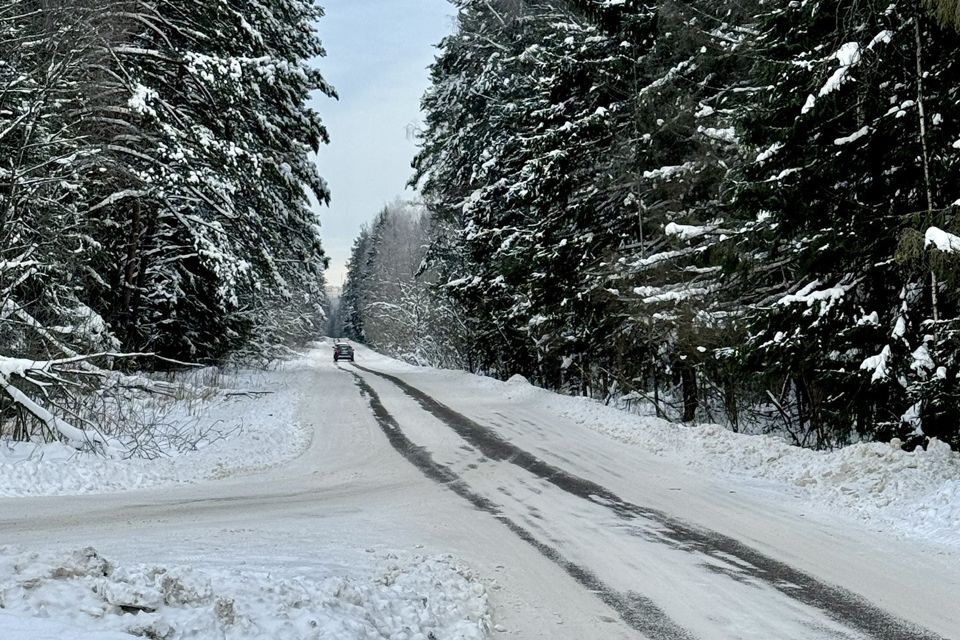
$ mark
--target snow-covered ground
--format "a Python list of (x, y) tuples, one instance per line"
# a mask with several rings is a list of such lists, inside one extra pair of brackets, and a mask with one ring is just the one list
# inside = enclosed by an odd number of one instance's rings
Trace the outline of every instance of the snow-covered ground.
[(815, 451), (794, 446), (775, 436), (738, 434), (716, 425), (683, 426), (654, 417), (633, 415), (584, 398), (540, 397), (539, 401), (552, 406), (563, 415), (584, 426), (707, 473), (766, 480), (783, 485), (785, 490), (818, 509), (844, 513), (857, 518), (873, 528), (919, 537), (960, 547), (960, 456), (945, 443), (933, 440), (927, 450), (904, 451), (898, 444), (860, 443), (833, 451)]
[(295, 365), (289, 364), (273, 372), (243, 371), (219, 375), (216, 388), (192, 387), (188, 378), (183, 399), (177, 400), (156, 399), (144, 402), (138, 409), (163, 422), (163, 431), (176, 437), (163, 442), (156, 458), (108, 459), (57, 443), (46, 444), (18, 443), (0, 439), (0, 496), (73, 495), (131, 490), (170, 484), (187, 483), (261, 470), (294, 458), (307, 447), (311, 434), (297, 423), (296, 410), (306, 389)]
[[(736, 435), (713, 426), (685, 427), (537, 389), (519, 377), (504, 383), (462, 372), (413, 367), (358, 347), (356, 365), (332, 362), (329, 346), (321, 346), (278, 370), (224, 383), (226, 387), (274, 391), (262, 396), (220, 396), (204, 406), (203, 420), (243, 422), (244, 429), (190, 453), (154, 461), (33, 460), (46, 493), (87, 492), (83, 496), (0, 498), (0, 567), (0, 640), (64, 637), (107, 640), (147, 635), (168, 640), (223, 638), (450, 640), (494, 637), (551, 640), (625, 640), (629, 638), (721, 640), (926, 639), (956, 638), (960, 558), (950, 526), (956, 517), (957, 456), (940, 445), (911, 455), (885, 445), (860, 445), (830, 454), (798, 450), (770, 437)], [(88, 474), (60, 485), (46, 478), (75, 463)], [(143, 470), (144, 481), (110, 477), (126, 464)]]
[(927, 450), (905, 451), (895, 444), (869, 443), (856, 444), (834, 451), (814, 451), (793, 446), (774, 436), (738, 434), (716, 425), (685, 426), (650, 416), (636, 415), (587, 398), (565, 396), (534, 387), (519, 375), (506, 382), (457, 371), (417, 367), (365, 350), (362, 360), (379, 370), (402, 374), (416, 374), (416, 383), (431, 391), (446, 388), (482, 388), (537, 412), (558, 415), (578, 425), (696, 471), (714, 476), (763, 481), (769, 491), (782, 491), (802, 501), (817, 511), (845, 514), (872, 528), (960, 548), (960, 455), (941, 442), (933, 440)]
[(55, 554), (15, 553), (0, 548), (0, 636), (5, 640), (71, 639), (116, 640), (138, 637), (214, 640), (329, 638), (419, 640), (431, 638), (482, 640), (490, 625), (486, 589), (470, 571), (446, 556), (400, 558), (391, 554), (378, 557), (364, 577), (281, 575), (277, 573), (236, 569), (199, 570), (189, 566), (145, 565), (117, 565), (91, 548)]
[[(363, 416), (348, 410), (325, 411), (342, 399), (351, 407), (359, 398), (341, 373), (331, 374), (340, 387), (325, 388), (315, 375), (318, 356), (291, 361), (273, 371), (216, 375), (219, 392), (203, 391), (159, 408), (168, 431), (205, 433), (194, 450), (169, 450), (160, 459), (111, 460), (83, 454), (61, 445), (0, 444), (0, 496), (6, 496), (0, 515), (7, 528), (0, 541), (16, 543), (0, 549), (0, 640), (116, 640), (147, 637), (168, 640), (326, 639), (351, 640), (480, 640), (493, 632), (487, 585), (474, 571), (442, 549), (429, 551), (396, 535), (392, 527), (363, 525), (348, 513), (347, 524), (323, 525), (314, 511), (304, 516), (302, 504), (325, 505), (316, 477), (354, 477), (355, 466), (384, 474), (377, 464), (364, 465), (317, 435), (328, 436), (334, 425), (349, 439), (363, 433)], [(164, 516), (144, 521), (139, 509), (147, 504), (164, 504)], [(94, 514), (75, 518), (63, 513), (76, 506)], [(351, 440), (349, 451), (363, 456), (364, 447)]]
[[(654, 417), (625, 412), (589, 399), (564, 396), (534, 387), (518, 376), (506, 383), (457, 371), (416, 367), (364, 350), (364, 361), (395, 373), (417, 373), (418, 378), (484, 388), (561, 415), (575, 423), (625, 443), (707, 473), (769, 481), (814, 506), (848, 514), (873, 527), (960, 547), (960, 456), (943, 443), (934, 440), (926, 451), (905, 452), (894, 444), (863, 443), (826, 453), (797, 448), (774, 436), (736, 434), (716, 425), (683, 426)], [(110, 492), (197, 481), (256, 471), (291, 460), (308, 446), (310, 433), (298, 424), (295, 411), (304, 393), (315, 392), (303, 383), (302, 368), (311, 366), (311, 355), (271, 371), (223, 374), (221, 391), (201, 401), (188, 399), (165, 406), (163, 418), (168, 423), (207, 432), (192, 451), (168, 452), (158, 459), (109, 460), (59, 444), (35, 445), (0, 440), (0, 496), (61, 495)], [(255, 394), (236, 394), (237, 389)]]
[[(804, 486), (763, 474), (762, 469), (730, 470), (719, 451), (710, 452), (696, 442), (697, 430), (627, 414), (588, 400), (565, 397), (534, 388), (521, 378), (500, 382), (459, 372), (413, 367), (359, 348), (357, 373), (375, 394), (404, 436), (425, 449), (482, 501), (496, 506), (498, 516), (563, 566), (582, 567), (571, 572), (585, 586), (601, 594), (642, 637), (658, 638), (820, 640), (824, 638), (907, 640), (955, 638), (960, 625), (954, 597), (960, 588), (960, 555), (947, 537), (918, 539), (915, 519), (905, 518), (894, 536), (880, 517), (894, 517), (878, 506), (874, 517), (865, 519), (853, 508), (841, 509), (837, 497), (804, 490)], [(792, 455), (793, 449), (765, 438), (738, 435), (726, 443), (735, 448), (740, 437), (769, 454)], [(881, 462), (883, 477), (896, 483), (895, 468)], [(816, 454), (821, 469), (840, 467)], [(612, 426), (623, 427), (629, 436), (612, 437)], [(638, 604), (631, 594), (646, 597), (646, 604)]]

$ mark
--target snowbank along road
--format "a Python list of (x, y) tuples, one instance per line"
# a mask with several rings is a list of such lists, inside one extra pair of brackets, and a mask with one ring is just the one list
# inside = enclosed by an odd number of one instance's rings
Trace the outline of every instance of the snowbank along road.
[(415, 369), (359, 348), (357, 364), (331, 363), (326, 349), (290, 372), (290, 383), (301, 387), (300, 419), (314, 431), (309, 449), (292, 463), (261, 473), (171, 489), (82, 497), (0, 502), (0, 539), (9, 544), (50, 549), (79, 544), (107, 549), (121, 560), (188, 561), (204, 566), (243, 566), (298, 573), (350, 572), (372, 550), (456, 555), (487, 580), (496, 637), (568, 639), (647, 638), (651, 640), (724, 639), (804, 640), (873, 638), (896, 640), (960, 638), (960, 564), (954, 551), (924, 543), (908, 544), (834, 514), (812, 511), (766, 484), (707, 478), (576, 424), (534, 401), (525, 385), (494, 383), (460, 373)]

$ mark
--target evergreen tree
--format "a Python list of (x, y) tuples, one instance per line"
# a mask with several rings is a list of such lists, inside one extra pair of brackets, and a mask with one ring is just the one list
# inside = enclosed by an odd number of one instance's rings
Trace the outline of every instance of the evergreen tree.
[(396, 201), (385, 207), (376, 218), (371, 229), (363, 229), (354, 246), (342, 297), (339, 322), (343, 324), (342, 334), (353, 339), (360, 339), (374, 349), (415, 364), (454, 367), (469, 366), (469, 361), (461, 357), (461, 350), (467, 346), (470, 338), (465, 335), (463, 318), (439, 292), (436, 275), (424, 262), (433, 230), (429, 214), (420, 203)]
[(261, 335), (259, 341), (301, 339), (321, 325), (325, 261), (304, 186), (323, 203), (329, 195), (309, 156), (327, 136), (317, 117), (303, 105), (311, 90), (333, 91), (306, 62), (323, 52), (311, 26), (322, 12), (306, 1), (203, 4), (168, 0), (142, 5), (132, 14), (118, 4), (115, 22), (123, 27), (121, 42), (108, 48), (117, 67), (94, 86), (102, 101), (91, 101), (91, 118), (104, 150), (97, 158), (103, 184), (90, 209), (91, 234), (108, 248), (90, 285), (95, 304), (113, 309), (110, 319), (127, 346), (156, 350), (176, 358), (217, 358)]
[[(0, 376), (0, 411), (28, 412), (48, 435), (86, 441), (89, 436), (46, 411), (65, 398), (80, 405), (78, 381), (123, 381), (83, 357), (102, 351), (149, 351), (179, 359), (216, 361), (245, 348), (261, 353), (318, 335), (324, 320), (324, 256), (308, 196), (325, 203), (329, 194), (310, 157), (327, 138), (319, 117), (304, 105), (311, 91), (334, 94), (309, 62), (324, 52), (312, 28), (323, 12), (309, 0), (194, 2), (179, 0), (24, 0), (0, 3), (0, 357), (36, 362), (50, 381), (40, 386), (25, 372)], [(55, 374), (61, 360), (81, 363)], [(30, 399), (42, 387), (44, 403)]]
[(758, 155), (748, 167), (733, 206), (761, 222), (741, 248), (754, 285), (749, 322), (751, 335), (744, 353), (747, 367), (762, 374), (779, 390), (778, 403), (792, 406), (798, 428), (821, 445), (847, 441), (853, 429), (863, 435), (904, 435), (918, 416), (928, 435), (942, 435), (944, 399), (954, 396), (953, 347), (946, 347), (943, 321), (954, 314), (955, 303), (941, 283), (920, 267), (925, 227), (945, 224), (951, 216), (941, 207), (957, 200), (958, 120), (955, 82), (958, 35), (933, 26), (916, 3), (858, 3), (845, 8), (841, 16), (832, 3), (812, 2), (779, 7), (762, 18), (759, 61), (752, 71), (755, 86), (762, 86), (744, 106), (740, 120), (744, 137)]
[(686, 421), (723, 411), (731, 425), (755, 428), (778, 418), (801, 444), (827, 447), (860, 436), (955, 436), (955, 332), (955, 248), (951, 210), (956, 169), (954, 32), (937, 27), (918, 3), (836, 5), (825, 1), (772, 6), (762, 2), (545, 2), (461, 0), (458, 31), (443, 42), (424, 104), (428, 118), (415, 173), (435, 217), (429, 260), (447, 297), (476, 338), (470, 354), (479, 368), (502, 375), (521, 372), (547, 385), (598, 395), (636, 393)]
[(339, 312), (341, 320), (343, 336), (362, 343), (366, 341), (364, 326), (364, 321), (367, 285), (369, 281), (369, 273), (368, 268), (373, 250), (371, 234), (368, 228), (363, 228), (355, 241), (351, 251), (351, 255), (347, 267), (347, 276), (341, 296)]
[(712, 246), (731, 231), (718, 214), (719, 189), (738, 150), (728, 107), (737, 87), (745, 83), (740, 47), (746, 36), (731, 24), (749, 14), (744, 3), (628, 3), (599, 10), (593, 3), (514, 3), (511, 13), (485, 3), (462, 3), (459, 34), (447, 39), (434, 70), (434, 87), (425, 99), (429, 125), (416, 163), (428, 200), (444, 225), (431, 254), (448, 285), (445, 289), (472, 320), (489, 351), (478, 354), (483, 367), (507, 374), (518, 370), (548, 384), (604, 394), (612, 388), (625, 392), (664, 378), (680, 381), (685, 397), (684, 415), (691, 420), (697, 405), (695, 358), (720, 339), (703, 339), (720, 324), (717, 315), (704, 314), (717, 296), (719, 270)]
[(635, 39), (642, 50), (647, 46), (654, 14), (643, 5), (628, 4), (601, 12), (565, 3), (517, 4), (507, 13), (481, 1), (461, 4), (460, 32), (443, 43), (444, 54), (434, 67), (435, 86), (424, 100), (429, 120), (422, 153), (416, 162), (428, 200), (440, 215), (440, 222), (452, 224), (458, 236), (453, 254), (462, 254), (462, 263), (448, 263), (440, 270), (447, 280), (446, 291), (474, 316), (484, 350), (478, 354), (482, 366), (506, 373), (519, 371), (547, 383), (557, 383), (575, 356), (588, 357), (592, 350), (591, 311), (583, 296), (585, 271), (605, 248), (620, 241), (617, 225), (622, 205), (605, 188), (611, 180), (606, 157), (628, 107), (633, 48), (623, 46), (625, 37)]
[(622, 391), (653, 390), (658, 411), (663, 409), (660, 386), (680, 385), (680, 414), (686, 422), (696, 418), (702, 392), (699, 377), (708, 376), (711, 388), (718, 388), (732, 426), (737, 427), (737, 401), (731, 385), (733, 373), (715, 350), (736, 339), (737, 330), (728, 312), (739, 296), (736, 277), (724, 276), (721, 268), (730, 238), (740, 232), (740, 223), (722, 208), (721, 195), (731, 168), (737, 165), (739, 143), (730, 110), (739, 91), (748, 85), (746, 72), (750, 40), (746, 37), (754, 3), (692, 2), (661, 2), (657, 9), (656, 29), (649, 52), (638, 60), (631, 94), (635, 96), (621, 128), (630, 134), (617, 139), (615, 156), (623, 159), (607, 171), (620, 178), (607, 193), (622, 202), (620, 243), (610, 248), (596, 272), (590, 295), (609, 305), (602, 333), (611, 337), (617, 358), (608, 368), (619, 373), (613, 379)]

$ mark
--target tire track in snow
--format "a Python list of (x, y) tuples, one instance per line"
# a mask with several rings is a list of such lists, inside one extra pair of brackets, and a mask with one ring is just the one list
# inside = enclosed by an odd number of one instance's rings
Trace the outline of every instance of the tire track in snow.
[(503, 514), (497, 504), (485, 497), (472, 491), (465, 481), (448, 467), (436, 462), (425, 448), (414, 443), (405, 435), (396, 420), (386, 409), (379, 396), (359, 374), (351, 371), (362, 394), (368, 398), (374, 416), (393, 448), (431, 480), (443, 485), (481, 510), (493, 515), (518, 537), (534, 547), (544, 556), (559, 566), (584, 587), (592, 592), (615, 611), (631, 628), (642, 633), (651, 640), (696, 640), (691, 634), (672, 620), (649, 599), (637, 593), (624, 593), (613, 590), (589, 570), (579, 566), (567, 559), (556, 549), (539, 541), (533, 534)]
[(419, 403), (422, 408), (447, 425), (489, 459), (511, 463), (539, 477), (570, 494), (608, 508), (621, 519), (628, 522), (643, 519), (656, 523), (662, 529), (653, 533), (639, 527), (633, 527), (631, 532), (685, 551), (696, 551), (727, 564), (733, 557), (742, 573), (731, 578), (741, 579), (745, 574), (762, 582), (800, 603), (819, 609), (833, 620), (878, 640), (948, 640), (941, 636), (908, 621), (895, 617), (851, 591), (822, 582), (812, 576), (763, 554), (735, 539), (712, 531), (700, 529), (657, 510), (630, 503), (601, 485), (567, 472), (531, 454), (502, 438), (493, 431), (442, 403), (398, 377), (354, 364), (357, 369), (389, 381)]

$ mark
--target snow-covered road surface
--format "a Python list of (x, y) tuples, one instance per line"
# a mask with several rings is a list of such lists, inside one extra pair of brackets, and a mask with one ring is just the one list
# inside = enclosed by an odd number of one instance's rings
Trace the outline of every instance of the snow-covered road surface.
[(575, 424), (560, 413), (463, 374), (447, 375), (405, 367), (360, 349), (357, 365), (329, 363), (326, 349), (304, 363), (299, 383), (316, 391), (304, 393), (299, 419), (314, 432), (309, 449), (293, 462), (268, 472), (190, 486), (109, 495), (0, 501), (0, 540), (5, 544), (47, 552), (91, 546), (118, 563), (184, 564), (215, 577), (227, 572), (271, 572), (278, 580), (329, 579), (330, 575), (361, 579), (384, 560), (417, 563), (417, 557), (453, 554), (486, 580), (497, 637), (591, 640), (595, 638), (819, 640), (829, 638), (925, 639), (959, 637), (960, 560), (953, 551), (919, 542), (911, 545), (831, 513), (814, 512), (765, 484), (706, 477)]

